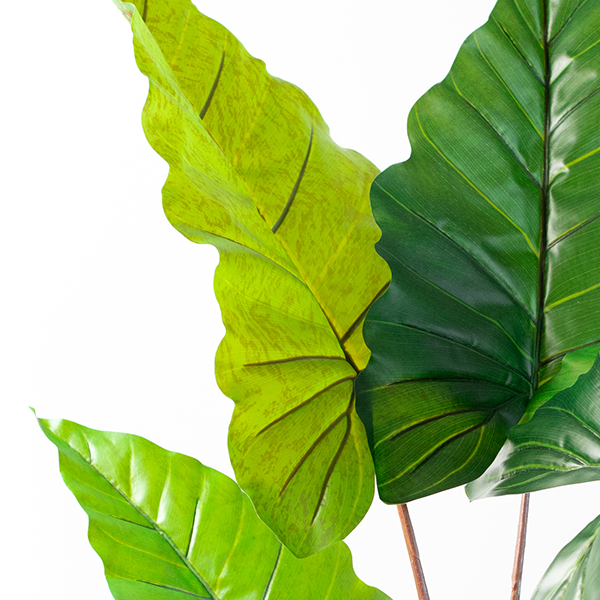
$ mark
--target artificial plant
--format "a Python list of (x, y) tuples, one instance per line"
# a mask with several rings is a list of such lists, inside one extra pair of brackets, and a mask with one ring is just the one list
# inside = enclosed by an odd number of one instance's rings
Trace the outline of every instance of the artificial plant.
[[(466, 483), (472, 498), (501, 493), (521, 493), (600, 477), (600, 366), (594, 365), (600, 341), (600, 179), (597, 174), (600, 47), (600, 0), (499, 0), (488, 22), (465, 42), (448, 77), (419, 100), (408, 119), (413, 156), (379, 175), (369, 160), (334, 144), (316, 108), (299, 89), (270, 75), (225, 28), (200, 13), (189, 0), (115, 1), (132, 25), (136, 63), (151, 85), (142, 120), (149, 143), (171, 165), (162, 200), (169, 221), (191, 241), (214, 244), (222, 255), (214, 283), (227, 332), (216, 356), (218, 385), (236, 404), (229, 435), (230, 456), (240, 487), (189, 458), (167, 452), (135, 436), (97, 432), (69, 422), (39, 421), (46, 434), (59, 447), (63, 477), (90, 516), (92, 543), (103, 559), (115, 598), (385, 598), (355, 579), (342, 539), (359, 523), (371, 504), (375, 471), (381, 499), (399, 506), (414, 561), (420, 598), (428, 597), (405, 502)], [(545, 590), (567, 590), (584, 600), (600, 595), (595, 576), (574, 587), (581, 560), (596, 568), (595, 521), (563, 550), (536, 591), (535, 599), (550, 598)], [(520, 572), (517, 568), (511, 597), (519, 598)], [(565, 572), (561, 556), (580, 556)], [(522, 566), (524, 535), (520, 535), (516, 562)], [(213, 495), (228, 508), (215, 513)], [(243, 551), (252, 567), (239, 563)]]
[(414, 105), (409, 118), (409, 136), (413, 150), (410, 160), (385, 170), (375, 181), (371, 193), (374, 212), (384, 234), (377, 247), (392, 269), (392, 288), (370, 311), (365, 332), (373, 356), (358, 385), (360, 410), (370, 434), (380, 493), (385, 502), (400, 503), (471, 481), (483, 473), (503, 445), (509, 430), (531, 409), (551, 400), (546, 391), (551, 385), (553, 395), (574, 381), (557, 375), (565, 358), (579, 351), (580, 373), (589, 370), (596, 356), (600, 335), (600, 200), (597, 194), (600, 136), (597, 125), (600, 105), (599, 78), (589, 75), (600, 67), (600, 46), (596, 46), (600, 16), (600, 2), (556, 2), (500, 0), (487, 23), (465, 41), (447, 78), (428, 92)]

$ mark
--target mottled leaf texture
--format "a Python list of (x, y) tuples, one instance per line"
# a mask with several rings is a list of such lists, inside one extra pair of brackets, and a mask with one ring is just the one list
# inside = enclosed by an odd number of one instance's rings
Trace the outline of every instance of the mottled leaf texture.
[(150, 81), (150, 94), (143, 113), (143, 126), (150, 144), (171, 166), (163, 192), (164, 209), (170, 222), (192, 242), (215, 244), (221, 255), (214, 286), (227, 332), (217, 354), (216, 371), (220, 387), (236, 404), (229, 437), (230, 456), (241, 487), (250, 495), (260, 516), (297, 556), (307, 556), (346, 536), (364, 516), (373, 498), (374, 472), (364, 428), (355, 411), (354, 380), (370, 356), (362, 338), (362, 324), (367, 308), (388, 283), (389, 271), (373, 247), (380, 233), (371, 216), (368, 189), (377, 172), (374, 166), (357, 153), (335, 146), (317, 109), (301, 90), (268, 74), (263, 63), (251, 57), (227, 29), (198, 12), (188, 0), (139, 1), (134, 5), (117, 3), (132, 22), (136, 63)]
[(512, 428), (507, 442), (493, 464), (481, 477), (467, 486), (467, 492), (471, 499), (509, 494), (520, 494), (548, 488), (600, 479), (600, 358), (597, 358), (591, 369), (580, 377), (573, 386), (560, 392), (538, 409), (527, 423)]
[(600, 515), (585, 527), (577, 536), (562, 549), (545, 574), (536, 589), (531, 600), (597, 600), (600, 593), (600, 541), (598, 537), (600, 530)]
[(358, 410), (366, 425), (374, 458), (380, 496), (387, 503), (401, 503), (471, 481), (482, 474), (502, 447), (510, 428), (519, 422), (538, 389), (557, 373), (562, 360), (574, 351), (600, 342), (600, 76), (600, 0), (499, 0), (487, 23), (465, 41), (447, 78), (420, 98), (409, 115), (408, 129), (413, 153), (407, 162), (392, 166), (376, 178), (371, 193), (374, 214), (384, 234), (376, 249), (392, 268), (392, 287), (370, 310), (364, 332), (373, 357), (357, 384)]
[(187, 456), (165, 450), (138, 436), (93, 430), (69, 421), (39, 419), (39, 424), (46, 435), (58, 448), (63, 479), (89, 517), (89, 541), (104, 562), (106, 578), (116, 600), (280, 600), (293, 598), (317, 600), (390, 600), (385, 594), (362, 583), (352, 569), (350, 550), (340, 542), (307, 559), (297, 559), (258, 517), (250, 500), (231, 479)]

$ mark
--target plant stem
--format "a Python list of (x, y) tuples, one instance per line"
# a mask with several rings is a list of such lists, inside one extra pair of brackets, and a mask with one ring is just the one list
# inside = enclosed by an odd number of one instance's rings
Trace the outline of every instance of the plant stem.
[(511, 600), (519, 600), (520, 596), (523, 568), (527, 529), (530, 495), (529, 493), (522, 495), (518, 529), (514, 563), (512, 577), (512, 583)]
[(419, 600), (430, 600), (426, 584), (414, 531), (407, 506), (406, 504), (401, 504), (396, 506), (399, 514), (404, 535), (418, 595)]

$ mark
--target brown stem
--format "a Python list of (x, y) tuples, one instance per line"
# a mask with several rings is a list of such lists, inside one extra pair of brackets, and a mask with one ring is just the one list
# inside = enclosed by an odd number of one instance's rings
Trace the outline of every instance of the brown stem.
[(407, 505), (401, 504), (396, 506), (399, 514), (404, 535), (418, 595), (419, 600), (430, 600), (421, 563), (417, 544)]
[(529, 508), (530, 494), (525, 494), (522, 496), (521, 503), (517, 539), (512, 577), (512, 581), (511, 600), (519, 600), (520, 596), (523, 568), (527, 529)]

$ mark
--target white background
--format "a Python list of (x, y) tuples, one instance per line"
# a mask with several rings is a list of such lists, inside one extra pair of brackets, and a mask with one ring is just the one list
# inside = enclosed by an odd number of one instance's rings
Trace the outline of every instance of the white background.
[[(64, 417), (95, 428), (137, 433), (167, 448), (189, 454), (231, 476), (225, 438), (233, 404), (216, 387), (213, 371), (214, 352), (224, 331), (211, 285), (218, 256), (212, 247), (192, 245), (170, 226), (162, 214), (160, 192), (168, 168), (146, 143), (139, 119), (149, 84), (135, 67), (128, 24), (110, 1), (56, 2), (36, 0), (4, 4), (2, 20), (2, 124), (1, 309), (2, 484), (3, 588), (7, 598), (61, 600), (107, 600), (110, 596), (99, 559), (87, 544), (85, 515), (60, 479), (55, 450), (38, 429), (28, 405), (34, 406), (42, 417)], [(361, 152), (383, 168), (409, 155), (405, 124), (410, 106), (432, 85), (444, 77), (463, 39), (486, 20), (492, 0), (373, 0), (369, 3), (334, 0), (198, 0), (199, 8), (231, 29), (254, 55), (265, 60), (271, 73), (300, 85), (319, 106), (337, 142)], [(508, 600), (519, 498), (501, 498), (470, 503), (460, 488), (412, 503), (411, 507), (432, 600)], [(537, 493), (532, 498), (523, 598), (528, 598), (557, 551), (600, 511), (598, 483)], [(416, 598), (396, 510), (375, 500), (370, 513), (348, 540), (359, 576), (397, 600)]]

